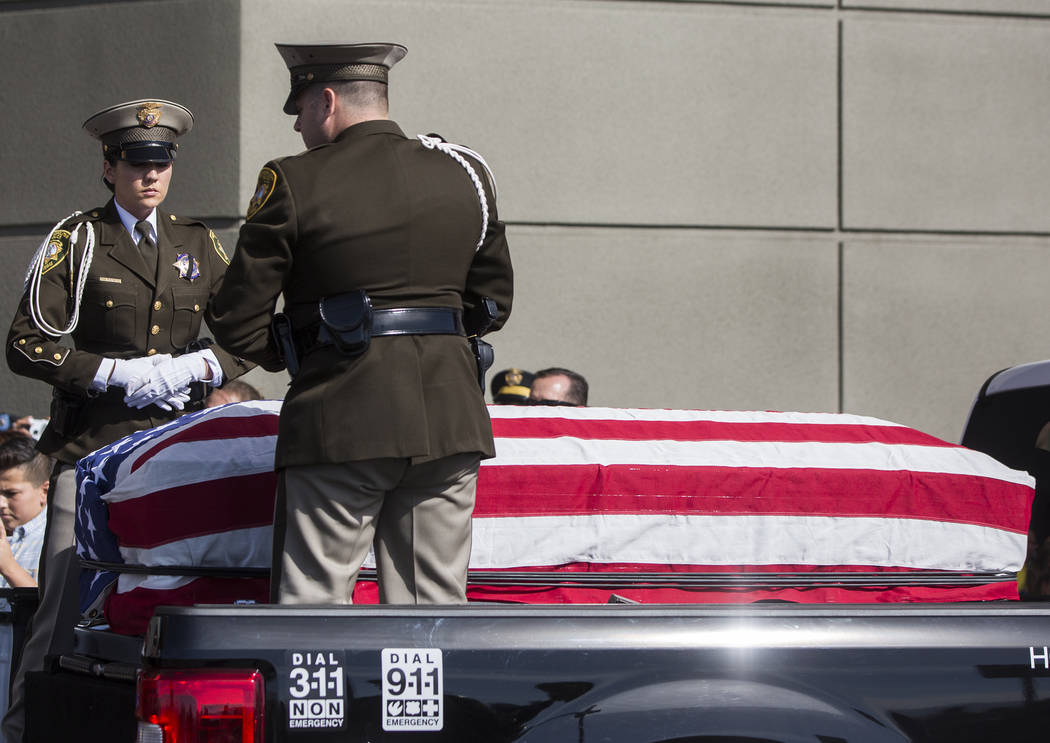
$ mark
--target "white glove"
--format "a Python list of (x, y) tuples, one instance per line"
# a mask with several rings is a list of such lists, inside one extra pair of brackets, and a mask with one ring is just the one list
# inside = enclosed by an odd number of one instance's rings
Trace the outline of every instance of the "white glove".
[(170, 411), (174, 409), (183, 410), (190, 397), (189, 392), (180, 392), (162, 400), (159, 399), (151, 401), (163, 410)]
[(171, 357), (150, 369), (149, 374), (137, 388), (127, 387), (128, 394), (123, 400), (129, 407), (142, 408), (155, 402), (161, 407), (159, 400), (181, 410), (188, 399), (188, 386), (195, 381), (212, 380), (211, 368), (200, 351), (176, 357)]
[(96, 379), (101, 383), (97, 386), (103, 390), (109, 387), (123, 387), (126, 391), (138, 387), (149, 374), (154, 366), (171, 358), (170, 354), (158, 354), (151, 356), (147, 356), (128, 359), (119, 359), (105, 358), (100, 365)]

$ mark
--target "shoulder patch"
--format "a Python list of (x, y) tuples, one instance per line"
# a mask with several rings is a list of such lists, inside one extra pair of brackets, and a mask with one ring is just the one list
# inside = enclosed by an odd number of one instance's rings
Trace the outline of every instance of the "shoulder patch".
[(251, 219), (265, 204), (274, 191), (277, 181), (277, 175), (276, 171), (268, 167), (264, 167), (260, 172), (256, 188), (250, 201), (246, 215), (246, 219)]
[(61, 264), (69, 253), (70, 239), (70, 231), (63, 229), (56, 229), (50, 236), (44, 253), (41, 273), (45, 274), (52, 269)]
[(230, 260), (223, 248), (219, 240), (213, 231), (209, 229), (209, 236), (216, 252), (222, 260), (227, 266), (230, 264)]

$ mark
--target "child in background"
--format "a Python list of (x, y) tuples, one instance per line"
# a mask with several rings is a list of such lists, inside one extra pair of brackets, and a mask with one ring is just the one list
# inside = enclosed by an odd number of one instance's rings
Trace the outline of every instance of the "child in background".
[(18, 435), (0, 442), (0, 521), (5, 529), (0, 539), (0, 587), (36, 587), (38, 567), (46, 524), (46, 506), (50, 472), (52, 465), (50, 458), (36, 451), (34, 439), (24, 435)]

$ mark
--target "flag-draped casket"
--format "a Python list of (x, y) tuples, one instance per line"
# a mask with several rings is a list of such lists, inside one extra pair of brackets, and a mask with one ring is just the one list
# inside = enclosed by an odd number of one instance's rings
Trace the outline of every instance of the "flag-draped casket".
[[(1022, 567), (1034, 483), (1026, 473), (1010, 470), (989, 457), (897, 424), (866, 417), (837, 414), (492, 406), (497, 458), (482, 462), (474, 517), (469, 596), (472, 600), (542, 602), (734, 602), (776, 599), (813, 602), (940, 601), (1017, 598), (1011, 575)], [(78, 465), (78, 552), (96, 565), (82, 573), (82, 608), (101, 606), (115, 631), (141, 633), (155, 605), (266, 600), (275, 476), (272, 470), (279, 401), (256, 401), (210, 409), (131, 436), (85, 458)], [(375, 582), (362, 580), (354, 594), (357, 602), (375, 601)]]

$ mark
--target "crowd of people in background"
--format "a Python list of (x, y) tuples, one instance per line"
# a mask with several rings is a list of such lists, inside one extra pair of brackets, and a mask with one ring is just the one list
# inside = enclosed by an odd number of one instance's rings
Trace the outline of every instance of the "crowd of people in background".
[(495, 373), (489, 386), (493, 404), (516, 405), (542, 405), (586, 407), (588, 403), (589, 386), (585, 378), (580, 374), (568, 369), (557, 367), (546, 368), (534, 373), (514, 367)]

